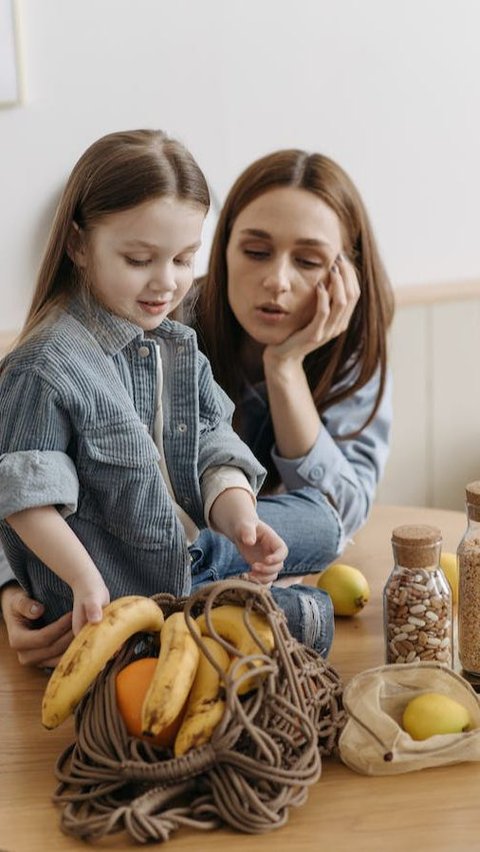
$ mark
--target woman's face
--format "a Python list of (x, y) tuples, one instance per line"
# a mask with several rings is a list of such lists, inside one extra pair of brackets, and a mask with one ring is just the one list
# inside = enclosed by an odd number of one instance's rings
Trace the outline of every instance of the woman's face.
[(323, 281), (328, 288), (329, 272), (336, 257), (342, 249), (342, 238), (340, 220), (334, 211), (317, 196), (307, 190), (289, 187), (280, 187), (267, 191), (244, 208), (235, 220), (227, 248), (228, 298), (230, 306), (237, 320), (249, 336), (258, 343), (265, 345), (281, 343), (294, 332), (305, 326), (312, 319), (316, 305), (316, 285)]

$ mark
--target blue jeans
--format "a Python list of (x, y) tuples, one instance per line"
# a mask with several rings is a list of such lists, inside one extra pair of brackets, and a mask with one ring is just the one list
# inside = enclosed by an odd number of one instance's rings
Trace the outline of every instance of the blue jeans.
[[(344, 539), (341, 521), (336, 511), (317, 489), (307, 487), (288, 493), (258, 498), (257, 509), (259, 517), (279, 533), (287, 544), (289, 551), (280, 577), (297, 576), (321, 571), (336, 558), (343, 548)], [(284, 610), (290, 632), (295, 638), (326, 656), (330, 648), (334, 631), (333, 609), (329, 596), (322, 590), (306, 585), (297, 584), (286, 588), (273, 586), (271, 592), (278, 606)], [(192, 589), (216, 580), (229, 578), (247, 572), (249, 567), (232, 542), (221, 534), (204, 529), (190, 548), (192, 559)]]

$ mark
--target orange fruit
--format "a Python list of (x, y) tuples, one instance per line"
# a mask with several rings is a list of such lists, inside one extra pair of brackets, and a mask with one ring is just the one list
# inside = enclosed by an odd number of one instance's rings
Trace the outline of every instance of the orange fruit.
[(129, 734), (140, 738), (155, 745), (166, 747), (173, 745), (174, 740), (181, 723), (183, 714), (179, 714), (175, 720), (155, 737), (142, 737), (141, 713), (144, 700), (149, 687), (158, 661), (157, 658), (147, 657), (136, 660), (124, 667), (116, 676), (116, 698), (118, 708)]

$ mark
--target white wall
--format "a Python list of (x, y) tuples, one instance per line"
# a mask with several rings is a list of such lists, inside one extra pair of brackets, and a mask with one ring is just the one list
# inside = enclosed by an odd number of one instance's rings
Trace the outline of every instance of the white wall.
[(252, 159), (277, 147), (297, 146), (329, 153), (345, 167), (362, 191), (378, 234), (382, 252), (395, 284), (479, 277), (478, 198), (480, 183), (480, 53), (478, 46), (480, 7), (478, 0), (253, 0), (27, 0), (18, 0), (21, 15), (26, 97), (24, 106), (0, 110), (0, 330), (16, 328), (23, 318), (57, 190), (86, 145), (107, 131), (144, 126), (160, 126), (179, 137), (192, 149), (220, 199), (240, 170)]

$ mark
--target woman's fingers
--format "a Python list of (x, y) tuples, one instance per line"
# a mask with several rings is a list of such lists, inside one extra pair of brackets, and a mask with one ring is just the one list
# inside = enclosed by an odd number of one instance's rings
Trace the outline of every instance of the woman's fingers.
[(32, 629), (28, 626), (24, 624), (19, 624), (16, 628), (10, 642), (12, 648), (17, 651), (37, 651), (35, 650), (47, 651), (63, 637), (71, 631), (72, 616), (71, 612), (66, 614), (54, 622), (40, 629)]
[(34, 621), (42, 615), (45, 607), (39, 602), (29, 597), (21, 589), (11, 598), (11, 608), (15, 616)]
[(329, 339), (336, 337), (347, 329), (360, 294), (358, 280), (353, 266), (341, 253), (336, 259), (331, 269), (329, 290), (330, 302), (330, 313), (328, 322), (325, 332)]
[(73, 632), (69, 630), (48, 646), (43, 646), (37, 649), (30, 649), (23, 651), (19, 651), (17, 654), (19, 661), (22, 665), (36, 666), (41, 668), (50, 667), (56, 664), (66, 650), (73, 638)]
[(49, 665), (52, 659), (58, 659), (64, 652), (73, 638), (71, 627), (71, 613), (67, 613), (55, 622), (43, 628), (33, 630), (27, 623), (19, 621), (10, 626), (9, 635), (9, 641), (12, 648), (16, 651), (19, 662), (23, 665), (39, 666), (43, 667)]

